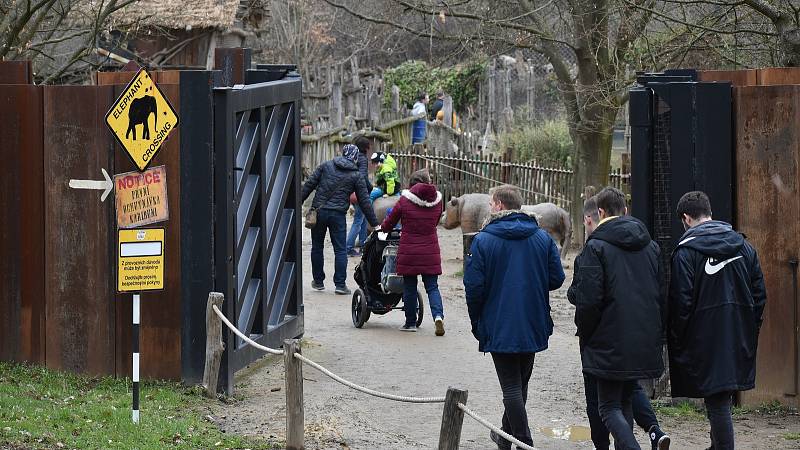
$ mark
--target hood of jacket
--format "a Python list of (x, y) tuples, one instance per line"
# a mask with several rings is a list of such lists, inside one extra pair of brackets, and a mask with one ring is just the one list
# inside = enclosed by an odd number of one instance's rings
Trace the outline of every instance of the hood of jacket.
[(686, 247), (691, 248), (707, 256), (719, 259), (723, 259), (738, 254), (744, 244), (745, 240), (741, 234), (733, 230), (732, 226), (725, 222), (712, 220), (701, 224), (691, 228), (683, 235), (676, 249), (682, 247)]
[(342, 170), (355, 171), (359, 169), (356, 162), (350, 160), (343, 156), (338, 156), (333, 159), (334, 165), (338, 168)]
[(416, 205), (427, 208), (431, 208), (441, 203), (442, 199), (442, 194), (436, 190), (435, 185), (423, 183), (418, 183), (409, 190), (403, 190), (401, 195)]
[(486, 232), (504, 239), (513, 240), (527, 239), (539, 230), (538, 222), (533, 214), (518, 210), (504, 210), (492, 214), (488, 217), (481, 231)]
[(631, 216), (621, 216), (603, 223), (597, 227), (593, 233), (589, 236), (589, 240), (595, 239), (604, 241), (624, 250), (629, 251), (638, 251), (644, 248), (650, 244), (651, 238), (644, 224), (639, 220)]
[(386, 154), (385, 159), (381, 166), (379, 170), (380, 173), (389, 173), (395, 171), (397, 168), (397, 164), (395, 159), (390, 155)]

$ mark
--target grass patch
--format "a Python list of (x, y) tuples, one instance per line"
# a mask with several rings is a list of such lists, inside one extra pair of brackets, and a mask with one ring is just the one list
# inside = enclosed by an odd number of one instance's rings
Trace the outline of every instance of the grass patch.
[(786, 440), (792, 440), (797, 441), (795, 440), (800, 440), (800, 433), (787, 433), (783, 435), (783, 438)]
[(131, 385), (128, 379), (94, 378), (53, 371), (39, 367), (0, 362), (0, 446), (31, 448), (128, 449), (152, 449), (171, 448), (178, 449), (215, 448), (256, 449), (277, 448), (267, 441), (222, 434), (214, 424), (203, 419), (198, 411), (204, 400), (200, 397), (198, 388), (186, 388), (177, 383), (159, 382), (143, 382), (141, 388), (141, 418), (138, 426), (131, 422)]
[(797, 410), (783, 405), (777, 401), (773, 401), (764, 403), (756, 407), (751, 406), (735, 407), (731, 410), (733, 416), (749, 414), (756, 414), (768, 416), (784, 416), (793, 414), (797, 414)]
[(684, 402), (674, 406), (666, 405), (653, 402), (653, 407), (657, 414), (670, 417), (697, 420), (704, 420), (705, 418), (704, 414), (697, 408), (689, 402)]
[(456, 272), (452, 275), (455, 278), (462, 278), (464, 277), (464, 273), (463, 269)]

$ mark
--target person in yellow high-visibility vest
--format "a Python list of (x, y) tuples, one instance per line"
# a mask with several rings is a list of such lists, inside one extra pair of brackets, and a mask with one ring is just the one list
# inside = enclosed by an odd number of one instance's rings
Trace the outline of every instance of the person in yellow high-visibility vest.
[(375, 187), (369, 197), (374, 200), (385, 195), (390, 196), (398, 194), (399, 188), (399, 178), (396, 161), (388, 153), (380, 152), (376, 152), (372, 154), (370, 159), (372, 163), (377, 165), (375, 180)]

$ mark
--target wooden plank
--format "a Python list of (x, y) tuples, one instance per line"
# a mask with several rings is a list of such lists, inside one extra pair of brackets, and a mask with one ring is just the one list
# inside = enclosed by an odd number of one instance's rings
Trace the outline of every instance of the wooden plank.
[(787, 67), (785, 68), (769, 68), (758, 70), (758, 84), (767, 86), (772, 85), (793, 85), (800, 84), (800, 68)]
[(746, 234), (758, 253), (764, 274), (768, 298), (765, 311), (765, 319), (760, 334), (757, 361), (756, 389), (742, 394), (742, 403), (750, 405), (758, 405), (764, 402), (777, 400), (787, 405), (800, 406), (800, 399), (795, 391), (797, 379), (796, 358), (798, 354), (796, 329), (797, 299), (794, 290), (790, 261), (798, 259), (798, 247), (800, 205), (798, 187), (798, 159), (800, 155), (800, 86), (771, 86), (767, 87), (742, 87), (734, 89), (736, 109), (737, 209), (738, 230)]
[(0, 84), (33, 84), (33, 76), (32, 61), (0, 61)]
[(45, 225), (45, 288), (47, 329), (46, 334), (46, 362), (48, 367), (98, 375), (114, 374), (114, 305), (113, 300), (114, 281), (112, 239), (113, 201), (100, 202), (99, 192), (69, 189), (68, 179), (100, 179), (102, 167), (113, 173), (113, 138), (106, 128), (104, 117), (108, 107), (115, 99), (112, 88), (93, 86), (46, 86), (44, 90), (44, 187), (46, 216)]
[(759, 79), (758, 70), (735, 70), (733, 71), (717, 70), (698, 71), (698, 81), (730, 81), (735, 86), (751, 86), (759, 84), (758, 77)]
[[(180, 238), (181, 210), (181, 166), (180, 143), (181, 127), (171, 133), (154, 159), (152, 166), (166, 165), (169, 210), (174, 212), (168, 221), (152, 225), (166, 228), (165, 241), (165, 289), (159, 292), (145, 293), (141, 296), (141, 316), (140, 373), (143, 378), (168, 379), (177, 380), (181, 379), (181, 322), (182, 318), (181, 277), (181, 242)], [(116, 375), (120, 377), (128, 376), (131, 372), (131, 333), (132, 295), (115, 295), (116, 315)], [(120, 145), (114, 144), (115, 173), (120, 173), (137, 170)], [(179, 85), (160, 83), (158, 86), (174, 108), (180, 112)], [(124, 85), (114, 85), (115, 97), (123, 91)], [(201, 298), (199, 304), (203, 305)]]
[(5, 213), (0, 215), (0, 310), (0, 360), (29, 361), (43, 364), (45, 357), (45, 324), (44, 209), (43, 94), (43, 88), (39, 86), (19, 86), (0, 85), (0, 121), (4, 126), (4, 131), (0, 135), (0, 157), (5, 169), (0, 181), (0, 207)]

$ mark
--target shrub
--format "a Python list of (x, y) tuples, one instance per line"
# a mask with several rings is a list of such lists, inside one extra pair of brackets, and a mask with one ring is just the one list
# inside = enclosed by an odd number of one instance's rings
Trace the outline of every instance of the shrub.
[(536, 161), (544, 164), (562, 166), (568, 165), (572, 157), (573, 151), (573, 145), (567, 123), (560, 120), (549, 120), (535, 124), (518, 124), (509, 132), (499, 135), (499, 149), (511, 148), (514, 159), (521, 162)]
[(388, 106), (391, 102), (391, 85), (397, 85), (400, 89), (400, 101), (410, 107), (414, 103), (419, 92), (426, 92), (434, 101), (436, 92), (441, 89), (453, 98), (453, 103), (455, 111), (464, 111), (469, 106), (478, 102), (478, 87), (481, 81), (485, 78), (486, 66), (484, 62), (470, 62), (453, 67), (433, 68), (424, 62), (411, 60), (384, 72), (384, 103)]

